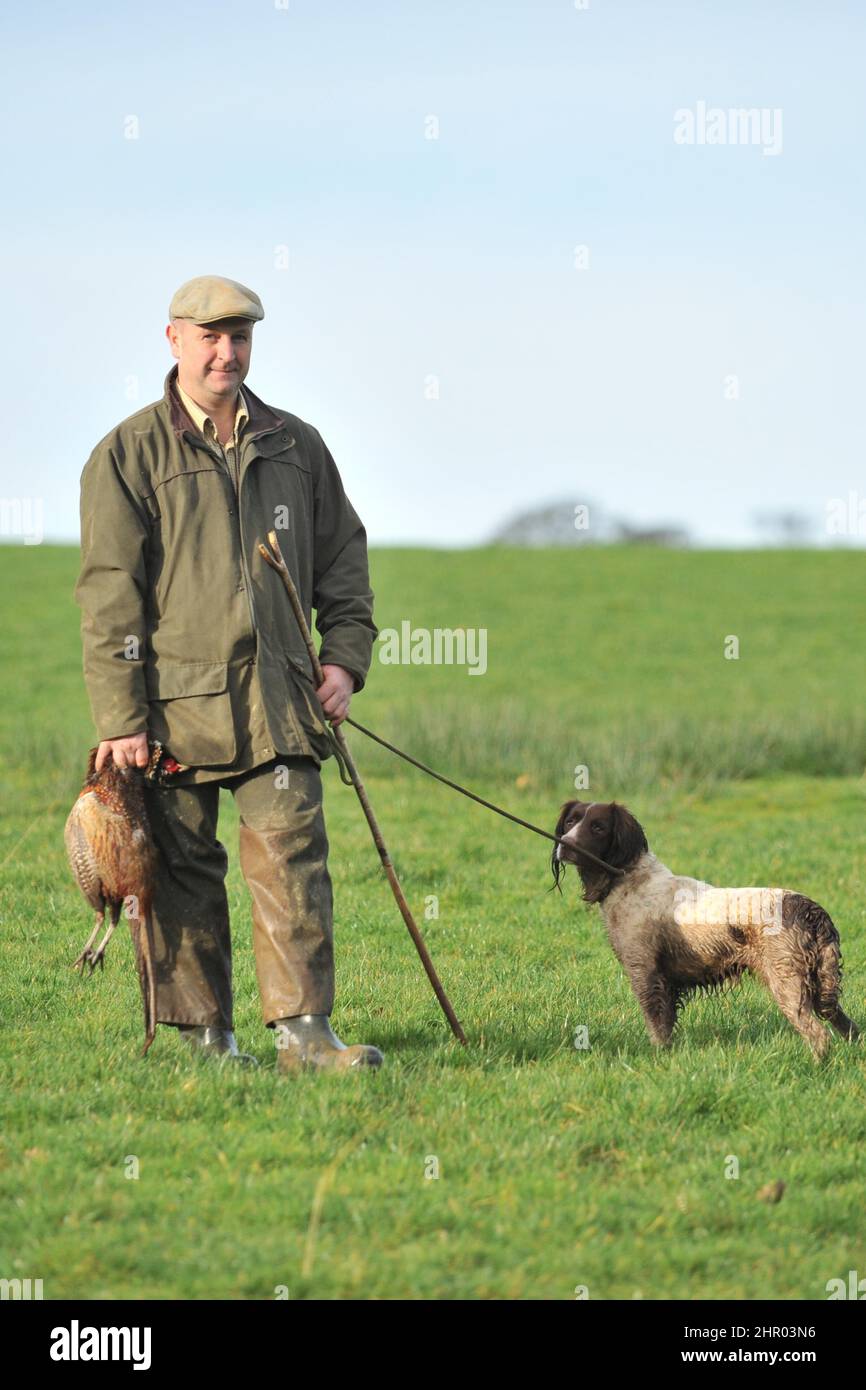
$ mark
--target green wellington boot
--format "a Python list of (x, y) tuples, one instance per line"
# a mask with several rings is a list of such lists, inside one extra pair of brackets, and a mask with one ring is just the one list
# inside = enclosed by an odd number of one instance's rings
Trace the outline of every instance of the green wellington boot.
[(188, 1047), (207, 1055), (218, 1057), (222, 1060), (229, 1059), (247, 1067), (255, 1067), (259, 1065), (257, 1059), (250, 1055), (240, 1053), (233, 1032), (227, 1029), (208, 1026), (179, 1025), (178, 1030)]
[(294, 1017), (276, 1020), (274, 1025), (278, 1072), (287, 1073), (324, 1068), (336, 1070), (357, 1070), (381, 1066), (383, 1055), (376, 1047), (362, 1044), (347, 1046), (332, 1032), (328, 1014), (306, 1014)]

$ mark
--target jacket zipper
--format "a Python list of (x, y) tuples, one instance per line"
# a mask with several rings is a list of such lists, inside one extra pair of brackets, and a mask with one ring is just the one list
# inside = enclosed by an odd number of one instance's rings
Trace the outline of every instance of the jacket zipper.
[(243, 579), (247, 596), (252, 632), (256, 647), (256, 660), (258, 653), (258, 629), (252, 592), (251, 576), (246, 562), (240, 504), (240, 489), (239, 458), (240, 440), (234, 450), (236, 471), (234, 475), (225, 453), (218, 454), (207, 446), (212, 454), (223, 465), (235, 492), (239, 552)]
[(256, 646), (256, 660), (258, 656), (258, 630), (254, 604), (251, 577), (246, 561), (241, 513), (240, 492), (241, 483), (239, 465), (239, 458), (240, 442), (235, 449), (235, 466), (237, 471), (235, 485), (236, 489), (239, 547), (242, 571), (247, 594), (253, 634)]
[[(240, 503), (240, 492), (241, 482), (240, 475), (239, 442), (235, 453), (235, 460), (237, 471), (236, 479), (232, 477), (231, 468), (225, 455), (221, 455), (221, 460), (235, 489), (239, 547), (242, 572), (247, 594), (253, 635), (256, 646), (256, 661), (258, 656), (259, 640), (252, 591), (251, 577), (246, 561), (243, 538)], [(289, 707), (289, 711), (299, 746), (303, 747), (304, 739), (294, 711)], [(218, 457), (210, 447), (206, 445), (209, 452)], [(326, 736), (328, 731), (320, 719)], [(264, 719), (267, 725), (267, 712)], [(308, 677), (312, 684), (312, 676)]]

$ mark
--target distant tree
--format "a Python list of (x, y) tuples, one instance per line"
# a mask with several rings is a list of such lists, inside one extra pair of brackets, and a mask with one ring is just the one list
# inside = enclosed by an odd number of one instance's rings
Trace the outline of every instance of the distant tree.
[(612, 540), (613, 526), (600, 508), (590, 501), (576, 501), (563, 499), (515, 515), (493, 534), (491, 544), (535, 546), (575, 546)]
[(491, 544), (534, 546), (574, 546), (620, 542), (669, 546), (687, 546), (690, 540), (686, 531), (673, 525), (641, 527), (610, 516), (594, 503), (562, 500), (516, 514), (491, 536)]
[(616, 539), (633, 544), (655, 545), (669, 547), (687, 547), (691, 544), (688, 532), (683, 528), (668, 524), (655, 527), (636, 527), (621, 521), (617, 526), (619, 534)]
[(757, 512), (753, 517), (756, 528), (760, 531), (768, 533), (771, 540), (781, 546), (795, 546), (809, 544), (814, 534), (814, 523), (810, 517), (801, 513), (780, 509)]

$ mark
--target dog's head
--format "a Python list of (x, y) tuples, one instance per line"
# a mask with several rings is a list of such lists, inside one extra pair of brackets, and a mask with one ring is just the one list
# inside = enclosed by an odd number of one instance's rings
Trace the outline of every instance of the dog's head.
[(557, 888), (566, 864), (571, 863), (577, 867), (584, 886), (583, 900), (590, 903), (602, 901), (620, 879), (580, 855), (582, 847), (613, 867), (627, 869), (649, 848), (643, 829), (627, 808), (615, 802), (605, 803), (570, 800), (563, 805), (554, 833), (566, 843), (554, 845), (550, 863)]

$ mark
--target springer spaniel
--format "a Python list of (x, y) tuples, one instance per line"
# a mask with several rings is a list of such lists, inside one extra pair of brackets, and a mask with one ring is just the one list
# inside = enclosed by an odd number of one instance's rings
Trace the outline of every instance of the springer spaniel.
[[(765, 985), (786, 1017), (820, 1059), (830, 1045), (830, 1035), (821, 1020), (827, 1020), (846, 1040), (855, 1041), (860, 1031), (840, 1008), (841, 962), (839, 934), (823, 907), (799, 893), (779, 888), (718, 888), (693, 878), (675, 875), (649, 850), (644, 830), (623, 805), (570, 800), (562, 807), (555, 834), (565, 842), (554, 846), (551, 865), (557, 888), (567, 863), (575, 864), (584, 885), (583, 900), (600, 905), (611, 946), (625, 970), (643, 1012), (651, 1041), (659, 1046), (669, 1044), (679, 1007), (694, 990), (736, 983), (744, 971), (751, 971)], [(622, 873), (614, 875), (580, 855), (582, 847)]]

